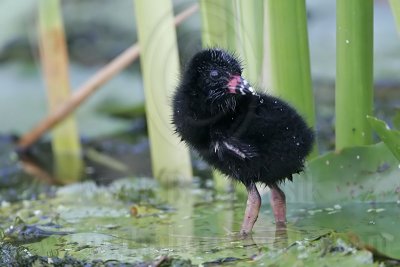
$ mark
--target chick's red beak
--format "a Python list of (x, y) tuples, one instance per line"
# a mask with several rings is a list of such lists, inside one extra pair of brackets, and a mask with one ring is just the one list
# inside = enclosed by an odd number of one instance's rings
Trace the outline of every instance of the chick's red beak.
[(231, 77), (228, 83), (228, 92), (234, 94), (239, 94), (244, 95), (253, 94), (254, 96), (255, 92), (254, 90), (248, 82), (239, 75), (235, 75)]

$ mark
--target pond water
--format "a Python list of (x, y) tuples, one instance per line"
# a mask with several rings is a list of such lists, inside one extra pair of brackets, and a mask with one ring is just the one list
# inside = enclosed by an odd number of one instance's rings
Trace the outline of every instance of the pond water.
[(238, 235), (245, 205), (245, 195), (219, 192), (197, 186), (162, 189), (152, 179), (125, 178), (114, 182), (107, 186), (98, 186), (91, 182), (64, 186), (58, 189), (53, 198), (45, 198), (33, 201), (24, 201), (11, 204), (3, 202), (0, 212), (0, 227), (5, 229), (5, 240), (19, 245), (23, 244), (34, 255), (62, 258), (68, 255), (78, 259), (93, 260), (117, 260), (123, 262), (140, 262), (153, 260), (161, 255), (186, 259), (190, 259), (193, 264), (214, 264), (228, 261), (236, 265), (251, 263), (261, 266), (271, 264), (277, 261), (291, 262), (290, 254), (296, 260), (313, 262), (323, 254), (326, 245), (328, 262), (339, 255), (343, 259), (349, 258), (360, 263), (372, 263), (372, 254), (362, 249), (368, 245), (391, 257), (400, 257), (400, 235), (396, 226), (400, 220), (400, 205), (396, 203), (352, 204), (344, 205), (320, 206), (313, 204), (288, 203), (288, 224), (286, 229), (276, 229), (267, 196), (264, 195), (262, 208), (252, 236), (244, 239)]

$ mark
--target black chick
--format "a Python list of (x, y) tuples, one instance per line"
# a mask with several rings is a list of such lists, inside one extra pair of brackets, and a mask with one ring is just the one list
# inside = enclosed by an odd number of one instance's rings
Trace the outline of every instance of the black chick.
[(242, 235), (250, 233), (254, 224), (257, 219), (261, 203), (261, 199), (255, 185), (256, 181), (263, 183), (271, 188), (271, 201), (276, 223), (283, 226), (286, 221), (286, 205), (284, 193), (279, 189), (278, 184), (286, 179), (292, 179), (292, 174), (300, 172), (303, 168), (304, 160), (311, 150), (314, 139), (313, 131), (308, 127), (302, 117), (290, 106), (280, 99), (261, 93), (256, 93), (247, 81), (241, 77), (242, 67), (237, 58), (231, 54), (221, 49), (208, 49), (199, 52), (192, 58), (188, 64), (173, 98), (173, 122), (181, 139), (198, 152), (202, 158), (212, 166), (228, 176), (243, 183), (246, 187), (248, 192), (248, 199), (244, 218), (241, 230)]

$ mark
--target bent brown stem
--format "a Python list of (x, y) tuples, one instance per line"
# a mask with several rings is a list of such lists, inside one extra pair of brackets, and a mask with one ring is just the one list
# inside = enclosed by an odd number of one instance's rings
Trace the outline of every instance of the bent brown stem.
[[(22, 136), (18, 142), (18, 150), (22, 151), (26, 149), (39, 139), (44, 133), (51, 129), (79, 107), (80, 105), (102, 85), (131, 64), (134, 61), (140, 56), (140, 48), (138, 42), (127, 49), (100, 70), (75, 91), (71, 97), (62, 104), (53, 112), (39, 122), (27, 133)], [(198, 4), (194, 4), (180, 13), (175, 17), (174, 24), (177, 26), (192, 15), (198, 10)]]
[(246, 188), (248, 192), (248, 197), (245, 212), (243, 221), (240, 233), (242, 235), (248, 235), (252, 230), (253, 226), (257, 220), (261, 204), (261, 198), (259, 193), (254, 183), (249, 184)]

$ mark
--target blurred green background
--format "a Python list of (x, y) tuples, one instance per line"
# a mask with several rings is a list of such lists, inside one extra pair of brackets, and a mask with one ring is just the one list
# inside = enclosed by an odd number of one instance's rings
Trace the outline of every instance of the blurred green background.
[[(47, 108), (44, 85), (38, 57), (37, 30), (37, 12), (35, 0), (16, 1), (10, 0), (2, 0), (0, 4), (0, 22), (3, 26), (0, 35), (0, 133), (5, 134), (15, 133), (21, 134), (27, 131), (46, 114)], [(133, 1), (129, 0), (120, 0), (111, 2), (106, 0), (62, 1), (62, 8), (70, 59), (70, 78), (73, 89), (81, 84), (102, 66), (136, 41), (136, 34)], [(317, 127), (322, 141), (322, 150), (332, 147), (334, 99), (336, 28), (335, 1), (308, 0), (307, 3), (312, 75), (318, 119)], [(400, 92), (399, 88), (400, 80), (400, 38), (396, 31), (395, 23), (387, 0), (375, 1), (374, 28), (374, 52), (375, 112), (378, 117), (391, 118), (399, 106)], [(79, 131), (82, 136), (93, 137), (125, 130), (129, 128), (129, 122), (116, 118), (112, 118), (98, 111), (117, 106), (124, 107), (137, 105), (143, 102), (142, 80), (138, 71), (139, 65), (137, 61), (128, 69), (111, 80), (82, 106), (78, 110)], [(185, 62), (193, 53), (201, 48), (201, 29), (200, 14), (198, 13), (177, 28), (181, 62)], [(174, 0), (175, 14), (195, 1), (182, 0)]]

